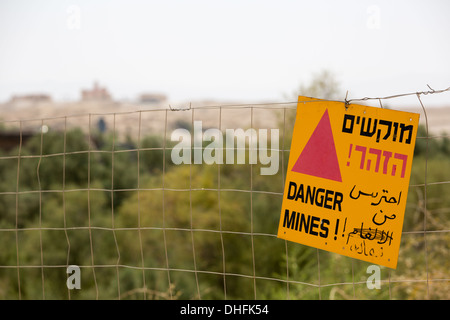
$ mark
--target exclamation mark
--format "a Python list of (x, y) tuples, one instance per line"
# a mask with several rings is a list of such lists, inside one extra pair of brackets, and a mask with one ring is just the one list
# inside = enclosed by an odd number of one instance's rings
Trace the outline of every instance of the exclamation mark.
[(336, 222), (335, 233), (334, 240), (337, 240), (337, 236), (336, 236), (338, 231), (339, 223), (339, 219), (337, 219)]
[[(352, 151), (352, 146), (354, 145), (350, 144), (349, 155), (348, 157), (349, 159), (350, 160), (351, 155)], [(347, 163), (347, 167), (348, 166), (350, 165), (350, 161), (349, 161)]]
[(343, 229), (342, 237), (344, 237), (344, 234), (346, 227), (347, 218), (345, 218)]

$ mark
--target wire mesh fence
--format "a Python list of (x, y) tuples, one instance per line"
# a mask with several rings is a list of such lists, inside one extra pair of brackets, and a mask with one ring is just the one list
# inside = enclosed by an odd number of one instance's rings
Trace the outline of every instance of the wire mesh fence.
[[(434, 132), (427, 118), (427, 110), (420, 97), (426, 93), (418, 93), (414, 112), (421, 113), (422, 126), (419, 128), (397, 270), (381, 267), (380, 289), (368, 287), (368, 263), (279, 239), (276, 236), (297, 102), (250, 105), (236, 105), (158, 109), (60, 116), (44, 118), (2, 121), (3, 149), (0, 154), (0, 242), (0, 298), (5, 299), (405, 299), (450, 299), (449, 251), (450, 235), (450, 145), (448, 133)], [(224, 133), (229, 129), (278, 129), (277, 144), (271, 143), (270, 152), (277, 155), (277, 172), (272, 175), (261, 175), (261, 169), (268, 165), (251, 159), (251, 150), (244, 146), (246, 153), (242, 163), (233, 164), (225, 162), (173, 164), (172, 153), (179, 140), (171, 138), (174, 130), (182, 128), (194, 139), (196, 121), (202, 122), (201, 136), (210, 127)], [(70, 266), (78, 267), (79, 287), (70, 286), (72, 272)], [(196, 145), (201, 153), (214, 139)], [(389, 99), (401, 99), (403, 95), (375, 99), (377, 103)], [(225, 147), (220, 155), (224, 160), (228, 151)]]

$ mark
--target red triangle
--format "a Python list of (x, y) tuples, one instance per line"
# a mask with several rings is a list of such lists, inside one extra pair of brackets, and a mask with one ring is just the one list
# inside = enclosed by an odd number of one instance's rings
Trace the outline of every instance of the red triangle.
[(342, 182), (340, 170), (329, 117), (327, 109), (323, 115), (302, 152), (296, 162), (292, 169), (292, 171), (318, 177), (332, 180)]

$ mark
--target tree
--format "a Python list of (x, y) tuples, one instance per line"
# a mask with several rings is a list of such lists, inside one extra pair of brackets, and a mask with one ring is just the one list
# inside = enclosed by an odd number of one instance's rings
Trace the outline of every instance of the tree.
[(311, 81), (307, 84), (301, 84), (288, 98), (296, 100), (298, 96), (306, 96), (321, 99), (331, 100), (336, 99), (343, 100), (344, 96), (340, 88), (340, 84), (335, 75), (330, 71), (326, 69), (312, 75)]

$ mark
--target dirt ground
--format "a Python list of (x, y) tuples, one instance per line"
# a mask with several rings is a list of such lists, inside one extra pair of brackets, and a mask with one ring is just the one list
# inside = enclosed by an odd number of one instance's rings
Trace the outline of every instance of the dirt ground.
[[(218, 128), (222, 129), (233, 128), (276, 128), (285, 121), (289, 121), (295, 114), (295, 103), (274, 104), (257, 103), (253, 105), (234, 103), (223, 103), (215, 101), (200, 101), (189, 103), (177, 103), (170, 109), (169, 105), (142, 105), (130, 103), (110, 102), (88, 102), (42, 103), (18, 106), (10, 103), (0, 104), (0, 126), (12, 131), (18, 130), (21, 125), (23, 131), (38, 131), (44, 125), (49, 130), (63, 131), (65, 127), (80, 127), (86, 132), (98, 130), (99, 126), (99, 121), (103, 120), (107, 130), (114, 130), (118, 136), (123, 137), (127, 135), (136, 138), (145, 136), (149, 134), (167, 135), (169, 138), (172, 131), (177, 128), (189, 128), (196, 121), (201, 120), (204, 128)], [(432, 107), (426, 108), (426, 118), (422, 109), (418, 107), (401, 109), (402, 110), (420, 113), (420, 123), (424, 124), (427, 117), (430, 134), (437, 135), (450, 134), (450, 106), (446, 107)]]

